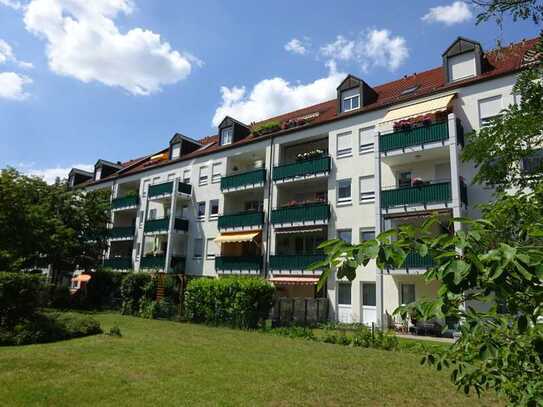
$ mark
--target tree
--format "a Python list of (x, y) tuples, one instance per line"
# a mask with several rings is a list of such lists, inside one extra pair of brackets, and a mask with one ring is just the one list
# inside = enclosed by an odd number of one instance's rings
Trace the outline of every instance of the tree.
[(509, 14), (511, 15), (514, 21), (521, 19), (522, 20), (531, 19), (535, 24), (539, 24), (543, 19), (543, 3), (539, 0), (472, 0), (472, 3), (482, 10), (477, 17), (477, 21), (478, 23), (487, 21), (491, 19), (496, 19), (497, 23), (501, 25), (504, 15)]
[(94, 192), (71, 191), (65, 182), (58, 182), (49, 186), (41, 179), (20, 174), (15, 170), (10, 168), (0, 171), (0, 228), (3, 232), (0, 236), (0, 270), (20, 270), (50, 265), (55, 279), (59, 272), (70, 271), (77, 267), (88, 269), (96, 267), (103, 252), (107, 247), (107, 225), (109, 221), (109, 192), (100, 191)]

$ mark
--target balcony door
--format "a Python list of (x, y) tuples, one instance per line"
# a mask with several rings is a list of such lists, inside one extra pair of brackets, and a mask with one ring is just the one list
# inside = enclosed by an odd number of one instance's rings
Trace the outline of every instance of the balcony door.
[(375, 282), (361, 282), (361, 316), (362, 320), (361, 322), (367, 325), (370, 325), (377, 322), (376, 299), (376, 286)]

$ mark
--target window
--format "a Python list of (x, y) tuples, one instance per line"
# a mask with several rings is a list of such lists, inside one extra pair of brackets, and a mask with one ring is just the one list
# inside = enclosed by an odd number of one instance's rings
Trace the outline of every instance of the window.
[(354, 110), (360, 108), (360, 97), (359, 88), (355, 88), (347, 91), (342, 92), (342, 112), (346, 112)]
[(535, 150), (530, 156), (526, 157), (521, 160), (521, 167), (522, 173), (530, 175), (541, 171), (543, 164), (543, 149)]
[(337, 230), (337, 238), (346, 242), (347, 243), (351, 244), (352, 242), (352, 230), (350, 229), (344, 229), (342, 230)]
[(363, 241), (371, 240), (375, 239), (375, 229), (373, 228), (361, 228), (360, 231), (360, 242), (365, 242)]
[(209, 204), (210, 209), (209, 218), (211, 219), (215, 219), (218, 217), (219, 207), (219, 200), (217, 199), (213, 200), (211, 200)]
[(337, 158), (351, 156), (352, 154), (352, 133), (350, 132), (345, 132), (347, 133), (342, 133), (337, 135)]
[(199, 184), (200, 186), (207, 185), (208, 181), (208, 167), (206, 166), (201, 166), (199, 172)]
[(202, 220), (205, 218), (206, 206), (206, 202), (198, 202), (197, 210), (198, 210), (197, 214), (197, 218), (198, 220)]
[(448, 60), (449, 80), (450, 82), (460, 80), (477, 75), (476, 74), (475, 55), (473, 52), (469, 52), (450, 57)]
[(142, 196), (145, 197), (147, 196), (148, 190), (149, 185), (150, 181), (149, 179), (145, 180), (144, 179), (143, 185), (143, 189)]
[(337, 183), (337, 202), (340, 203), (350, 203), (352, 198), (351, 197), (351, 179), (345, 179), (343, 180), (338, 180)]
[(155, 220), (157, 215), (157, 209), (150, 209), (149, 214), (149, 220)]
[(362, 128), (359, 132), (359, 153), (362, 154), (370, 153), (374, 151), (374, 144), (375, 130), (374, 125), (370, 127)]
[(404, 305), (409, 304), (415, 302), (415, 285), (413, 284), (401, 284), (401, 291), (400, 295), (401, 295), (400, 301), (401, 305)]
[(202, 258), (203, 254), (203, 246), (204, 242), (203, 239), (199, 238), (195, 239), (194, 240), (194, 250), (193, 257), (196, 259)]
[(263, 202), (261, 201), (249, 201), (245, 202), (245, 211), (257, 212), (262, 211), (263, 206)]
[(416, 91), (420, 86), (419, 85), (415, 85), (408, 88), (407, 88), (401, 92), (401, 95), (404, 95), (412, 93)]
[(215, 183), (220, 182), (221, 178), (221, 173), (222, 163), (218, 162), (219, 163), (213, 163), (212, 168), (212, 183)]
[(215, 241), (215, 238), (209, 238), (207, 239), (206, 258), (208, 259), (214, 259), (217, 253), (217, 245)]
[(232, 127), (228, 127), (221, 130), (220, 144), (223, 145), (228, 145), (232, 143), (233, 139), (233, 129)]
[(172, 145), (172, 149), (171, 158), (172, 160), (176, 159), (180, 157), (181, 147), (181, 143), (177, 143)]
[(343, 282), (339, 282), (338, 285), (337, 291), (338, 295), (338, 304), (341, 305), (351, 305), (351, 283)]
[(489, 124), (492, 119), (500, 115), (502, 108), (502, 99), (501, 95), (495, 96), (479, 100), (479, 109), (480, 125), (485, 126)]
[(362, 284), (362, 305), (365, 306), (376, 306), (376, 283), (364, 282)]
[(399, 188), (402, 188), (411, 187), (412, 183), (412, 174), (409, 170), (405, 172), (400, 172), (398, 178), (398, 184)]
[(101, 178), (101, 172), (102, 168), (100, 167), (98, 167), (95, 172), (95, 180), (100, 180)]
[(171, 173), (173, 174), (168, 174), (167, 179), (167, 181), (173, 181), (175, 177), (175, 173)]
[(160, 177), (154, 177), (152, 180), (152, 184), (154, 185), (159, 183), (160, 181)]
[(359, 184), (360, 192), (360, 203), (369, 203), (375, 201), (375, 185), (374, 176), (364, 176), (359, 179), (360, 186)]
[(190, 184), (191, 178), (191, 170), (189, 169), (184, 169), (183, 172), (183, 183), (188, 184)]

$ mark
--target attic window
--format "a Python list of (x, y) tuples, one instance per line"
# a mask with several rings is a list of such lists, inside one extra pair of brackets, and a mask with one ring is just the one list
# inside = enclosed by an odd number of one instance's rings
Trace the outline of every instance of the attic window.
[(99, 180), (101, 179), (101, 175), (102, 167), (98, 167), (97, 169), (96, 167), (95, 176), (95, 180)]
[(359, 88), (355, 88), (357, 89), (353, 89), (346, 91), (342, 92), (341, 97), (342, 95), (342, 112), (348, 112), (360, 108), (360, 97)]
[(233, 138), (233, 128), (231, 127), (226, 127), (221, 130), (220, 139), (220, 144), (223, 145), (227, 145), (232, 144)]
[(171, 160), (176, 159), (180, 157), (181, 147), (181, 143), (176, 143), (172, 145)]
[(419, 85), (415, 85), (406, 89), (401, 92), (401, 95), (406, 95), (414, 92), (419, 89), (420, 86)]
[(475, 52), (467, 52), (462, 54), (451, 57), (448, 60), (449, 68), (449, 82), (457, 81), (471, 77), (476, 76), (476, 71)]

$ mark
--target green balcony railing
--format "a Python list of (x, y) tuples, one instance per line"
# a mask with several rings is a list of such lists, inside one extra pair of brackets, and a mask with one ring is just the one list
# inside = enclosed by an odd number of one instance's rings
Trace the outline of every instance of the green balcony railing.
[(179, 182), (178, 187), (178, 192), (184, 194), (191, 195), (192, 193), (192, 187), (190, 184), (182, 183), (184, 182)]
[(328, 172), (330, 171), (330, 165), (331, 161), (329, 156), (319, 158), (310, 160), (306, 160), (274, 167), (273, 172), (273, 181), (283, 180), (300, 176), (304, 176), (321, 173)]
[(263, 262), (262, 256), (253, 256), (249, 257), (245, 256), (241, 256), (229, 257), (222, 256), (215, 258), (215, 269), (220, 271), (243, 270), (261, 270)]
[(221, 190), (225, 190), (247, 186), (254, 185), (263, 184), (265, 181), (266, 173), (266, 169), (260, 169), (233, 175), (227, 176), (221, 178)]
[(130, 195), (132, 196), (127, 196), (116, 198), (112, 200), (112, 209), (120, 209), (137, 206), (139, 205), (139, 197), (135, 195)]
[(245, 227), (258, 226), (263, 225), (264, 221), (264, 216), (263, 212), (242, 212), (240, 213), (227, 215), (223, 215), (218, 218), (218, 228), (223, 229), (241, 227)]
[(408, 254), (404, 263), (404, 267), (408, 269), (425, 269), (433, 266), (434, 262), (430, 256), (426, 256), (422, 257), (418, 253), (412, 252)]
[(449, 137), (448, 121), (444, 121), (421, 127), (407, 130), (397, 131), (392, 133), (381, 135), (379, 142), (381, 152), (387, 152), (392, 150), (401, 149), (412, 146), (420, 145), (447, 140)]
[(135, 227), (131, 226), (133, 227), (114, 227), (110, 230), (109, 235), (111, 239), (132, 238), (134, 237), (135, 233)]
[(133, 268), (132, 265), (132, 259), (129, 257), (114, 257), (109, 259), (105, 259), (103, 265), (104, 268), (110, 268), (116, 270), (128, 270)]
[(272, 210), (271, 219), (272, 224), (296, 223), (299, 222), (324, 221), (328, 221), (330, 214), (330, 208), (328, 203), (313, 203), (309, 204), (306, 204)]
[(451, 182), (439, 182), (439, 183), (417, 186), (400, 188), (381, 191), (381, 207), (385, 209), (397, 206), (423, 204), (443, 202), (443, 203), (451, 201)]
[(270, 256), (270, 261), (269, 265), (271, 270), (306, 270), (311, 264), (322, 261), (327, 257), (322, 254), (312, 254), (310, 255), (274, 255)]
[(188, 231), (189, 225), (189, 224), (188, 220), (180, 218), (176, 218), (174, 221), (174, 229), (178, 231)]
[(169, 230), (169, 216), (164, 218), (151, 220), (147, 220), (145, 223), (144, 230), (145, 233), (166, 232)]
[(173, 182), (171, 181), (159, 184), (154, 185), (150, 185), (148, 189), (148, 197), (151, 198), (158, 196), (172, 193), (173, 186)]
[(142, 257), (140, 265), (140, 268), (145, 269), (164, 269), (165, 263), (165, 256), (163, 255), (160, 255), (156, 256), (148, 256)]

